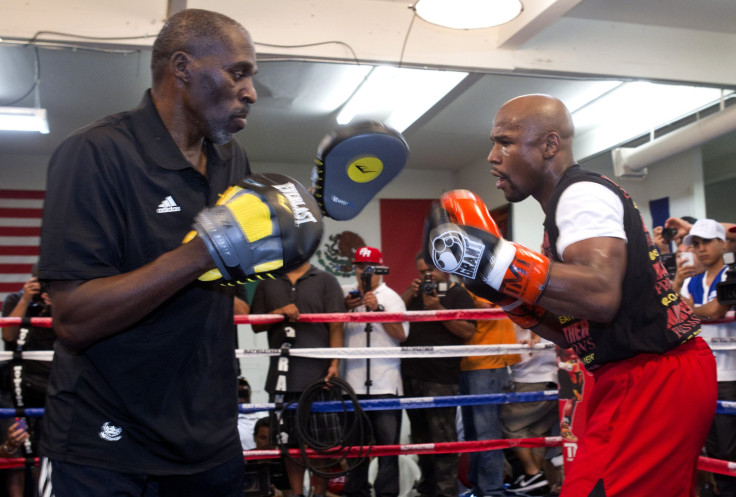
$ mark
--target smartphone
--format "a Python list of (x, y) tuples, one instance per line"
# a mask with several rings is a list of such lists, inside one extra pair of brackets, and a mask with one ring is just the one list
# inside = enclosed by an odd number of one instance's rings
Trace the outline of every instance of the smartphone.
[(694, 253), (690, 252), (681, 252), (680, 255), (680, 260), (683, 261), (682, 264), (684, 266), (690, 266), (694, 265)]
[(353, 299), (362, 297), (361, 296), (361, 292), (360, 291), (356, 289), (357, 290), (351, 290), (348, 294), (349, 298)]
[(18, 427), (24, 430), (27, 430), (27, 424), (25, 419), (17, 419), (18, 425)]

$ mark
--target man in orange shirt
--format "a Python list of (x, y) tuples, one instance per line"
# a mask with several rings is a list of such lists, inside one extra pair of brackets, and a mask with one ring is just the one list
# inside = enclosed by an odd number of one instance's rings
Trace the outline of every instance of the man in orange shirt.
[[(461, 360), (460, 387), (460, 395), (472, 395), (502, 393), (509, 379), (508, 366), (520, 362), (521, 358), (519, 354), (466, 356)], [(481, 452), (471, 452), (468, 479), (472, 486), (473, 495), (484, 496), (504, 496), (504, 454), (499, 449)], [(499, 420), (500, 404), (486, 404), (461, 407), (465, 440), (494, 440), (502, 438)], [(517, 344), (513, 323), (507, 318), (492, 320), (477, 320), (476, 331), (465, 345)], [(471, 293), (476, 308), (486, 308), (495, 307), (491, 303)]]

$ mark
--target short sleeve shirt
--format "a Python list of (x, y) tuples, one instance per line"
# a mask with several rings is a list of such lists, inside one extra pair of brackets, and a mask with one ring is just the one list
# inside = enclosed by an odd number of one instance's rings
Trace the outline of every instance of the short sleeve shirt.
[[(345, 307), (342, 289), (337, 279), (329, 273), (311, 266), (293, 285), (287, 275), (259, 282), (254, 294), (251, 310), (251, 314), (265, 314), (291, 303), (296, 304), (300, 314), (317, 313), (330, 313), (345, 312)], [(329, 323), (295, 322), (297, 323), (277, 323), (268, 328), (268, 342), (270, 348), (279, 349), (286, 339), (285, 327), (293, 327), (295, 331), (295, 340), (291, 348), (322, 348), (330, 346)], [(292, 356), (289, 360), (289, 369), (287, 377), (286, 392), (301, 392), (315, 382), (324, 379), (330, 366), (331, 359), (298, 357)], [(278, 357), (271, 357), (270, 366), (265, 388), (270, 394), (274, 394), (277, 377), (277, 365)]]
[[(371, 383), (370, 391), (371, 395), (403, 395), (403, 388), (400, 371), (400, 358), (372, 358), (369, 363), (366, 359), (347, 359), (342, 362), (344, 369), (344, 378), (359, 395), (366, 394), (366, 383), (369, 374)], [(407, 310), (404, 302), (398, 294), (382, 282), (373, 292), (379, 305), (383, 306), (385, 312), (398, 313), (403, 313)], [(368, 323), (349, 322), (345, 324), (344, 334), (345, 347), (368, 347), (366, 327)], [(382, 323), (371, 323), (370, 346), (375, 347), (398, 347), (400, 343), (387, 333)], [(405, 321), (401, 323), (404, 333), (408, 338), (409, 330), (409, 323)], [(357, 288), (357, 284), (343, 288), (345, 294)], [(366, 306), (360, 305), (353, 310), (356, 312), (366, 312)]]
[[(238, 455), (236, 376), (234, 351), (233, 290), (213, 282), (192, 281), (143, 319), (125, 331), (92, 345), (79, 355), (69, 351), (57, 340), (46, 408), (42, 449), (51, 458), (122, 471), (168, 474), (201, 472)], [(235, 143), (222, 146), (206, 141), (207, 175), (203, 176), (185, 159), (160, 118), (148, 91), (137, 109), (106, 117), (70, 135), (57, 149), (50, 161), (42, 227), (39, 279), (47, 280), (89, 280), (122, 274), (137, 269), (180, 245), (200, 209), (214, 204), (221, 192), (250, 172), (245, 152)]]
[[(460, 362), (460, 357), (438, 357), (430, 356), (422, 358), (402, 358), (401, 363), (401, 376), (417, 378), (426, 381), (444, 384), (459, 384)], [(405, 346), (432, 346), (463, 345), (464, 343), (462, 339), (448, 330), (441, 321), (430, 321), (420, 322), (410, 322), (410, 333), (408, 339), (400, 345)], [(447, 309), (474, 309), (474, 303), (468, 291), (460, 285), (456, 284), (450, 287), (445, 296), (440, 298), (441, 305)], [(424, 310), (422, 296), (420, 295), (409, 301), (407, 311)]]

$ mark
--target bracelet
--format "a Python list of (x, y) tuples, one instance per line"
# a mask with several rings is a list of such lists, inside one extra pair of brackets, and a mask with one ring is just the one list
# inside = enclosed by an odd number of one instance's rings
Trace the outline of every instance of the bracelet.
[(0, 448), (9, 455), (12, 455), (18, 452), (19, 448), (20, 447), (17, 447), (13, 450), (11, 451), (8, 445), (7, 440)]

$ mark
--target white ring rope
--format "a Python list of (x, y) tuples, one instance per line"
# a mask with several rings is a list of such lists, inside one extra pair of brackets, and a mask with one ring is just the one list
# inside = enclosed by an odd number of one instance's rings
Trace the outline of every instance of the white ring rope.
[[(434, 346), (392, 347), (348, 348), (341, 347), (325, 348), (293, 348), (289, 350), (289, 355), (294, 356), (314, 358), (348, 359), (365, 358), (406, 358), (430, 356), (435, 357), (457, 357), (491, 355), (499, 355), (555, 348), (554, 344), (537, 344), (533, 346), (514, 344), (499, 344), (495, 345)], [(236, 357), (271, 356), (277, 356), (281, 354), (281, 349), (235, 349)]]
[[(553, 348), (554, 344), (537, 344), (533, 346), (514, 344), (490, 345), (438, 346), (400, 347), (290, 349), (290, 355), (302, 357), (340, 359), (373, 358), (404, 358), (430, 356), (439, 357), (458, 357), (520, 353)], [(390, 312), (362, 312), (302, 314), (297, 318), (298, 322), (362, 322), (441, 321), (455, 319), (500, 319), (505, 317), (505, 313), (499, 309), (463, 309), (457, 310)], [(285, 316), (273, 314), (234, 315), (234, 324), (258, 324), (277, 323), (285, 320)], [(736, 350), (736, 337), (703, 337), (713, 350)], [(281, 354), (280, 349), (235, 349), (235, 358), (266, 356), (277, 356)], [(21, 359), (44, 361), (52, 361), (54, 351), (25, 351), (21, 353)], [(43, 327), (52, 327), (51, 318), (31, 318), (31, 324)], [(17, 326), (22, 318), (0, 318), (0, 326)], [(0, 361), (13, 359), (14, 352), (0, 352)], [(717, 322), (730, 322), (734, 320), (734, 314), (731, 310), (725, 319)]]

